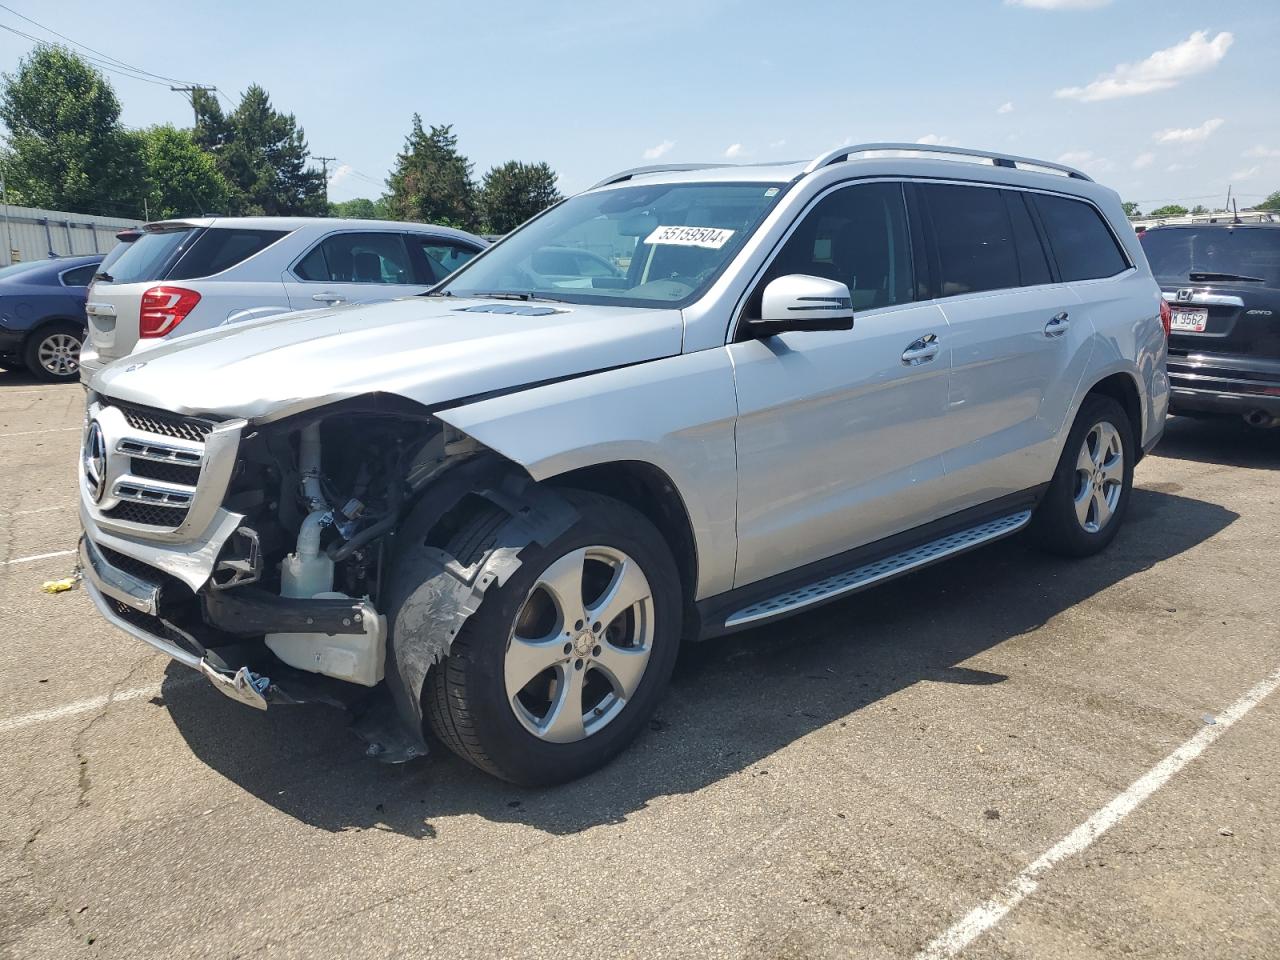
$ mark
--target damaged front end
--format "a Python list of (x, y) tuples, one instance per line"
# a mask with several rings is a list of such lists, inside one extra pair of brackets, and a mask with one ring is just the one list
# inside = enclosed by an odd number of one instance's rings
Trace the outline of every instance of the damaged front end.
[[(555, 493), (536, 486), (523, 471), (440, 421), (418, 404), (390, 395), (369, 395), (264, 424), (183, 416), (91, 395), (82, 457), (81, 514), (85, 532), (79, 553), (87, 591), (108, 621), (206, 676), (225, 695), (261, 710), (278, 703), (322, 702), (349, 709), (370, 755), (393, 763), (426, 753), (421, 700), (423, 683), (493, 582), (502, 583), (519, 564), (519, 551), (530, 542), (548, 542), (571, 524), (574, 510)], [(498, 506), (509, 516), (480, 560), (464, 568), (442, 546), (477, 503)]]

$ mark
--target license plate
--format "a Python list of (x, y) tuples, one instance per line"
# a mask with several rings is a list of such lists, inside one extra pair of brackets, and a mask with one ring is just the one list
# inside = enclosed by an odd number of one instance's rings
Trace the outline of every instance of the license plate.
[(1171, 328), (1178, 331), (1191, 332), (1204, 332), (1206, 328), (1208, 319), (1208, 308), (1192, 307), (1173, 307), (1172, 312)]

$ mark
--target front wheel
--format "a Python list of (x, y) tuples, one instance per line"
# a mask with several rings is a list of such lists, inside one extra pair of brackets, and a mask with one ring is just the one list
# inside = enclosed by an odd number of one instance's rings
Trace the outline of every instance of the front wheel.
[(1105, 548), (1115, 536), (1126, 512), (1132, 488), (1136, 446), (1132, 425), (1125, 411), (1117, 401), (1107, 396), (1091, 395), (1085, 399), (1069, 435), (1057, 469), (1044, 498), (1036, 509), (1032, 530), (1040, 546), (1049, 552), (1076, 557), (1088, 556)]
[[(521, 565), (502, 586), (492, 585), (453, 643), (448, 657), (434, 669), (424, 691), (424, 708), (435, 736), (466, 760), (503, 779), (526, 785), (548, 785), (575, 779), (604, 765), (633, 739), (651, 715), (666, 686), (676, 658), (682, 624), (680, 579), (663, 537), (642, 514), (611, 498), (578, 491), (563, 491), (580, 515), (568, 530), (548, 546), (531, 545), (520, 553)], [(455, 536), (448, 550), (464, 564), (475, 563), (493, 544), (506, 514), (478, 515)]]
[(73, 323), (59, 321), (42, 327), (30, 336), (26, 345), (24, 358), (28, 369), (34, 376), (49, 382), (64, 382), (77, 380), (79, 375), (79, 358), (84, 339), (84, 330)]

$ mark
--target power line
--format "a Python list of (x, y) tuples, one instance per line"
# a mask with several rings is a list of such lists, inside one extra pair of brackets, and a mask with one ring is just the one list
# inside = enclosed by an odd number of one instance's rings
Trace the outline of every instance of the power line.
[[(95, 57), (79, 54), (82, 58), (100, 69), (133, 79), (159, 86), (168, 86), (164, 82), (124, 70), (113, 65), (106, 63)], [(5, 24), (0, 24), (0, 28), (30, 41), (39, 46), (51, 46), (50, 42), (41, 38), (36, 37)]]
[[(41, 29), (75, 46), (88, 51), (127, 70), (146, 75), (157, 79), (180, 84), (185, 81), (152, 72), (128, 63), (73, 39), (35, 20), (0, 2), (0, 8)], [(27, 38), (40, 42), (45, 42), (29, 36)]]

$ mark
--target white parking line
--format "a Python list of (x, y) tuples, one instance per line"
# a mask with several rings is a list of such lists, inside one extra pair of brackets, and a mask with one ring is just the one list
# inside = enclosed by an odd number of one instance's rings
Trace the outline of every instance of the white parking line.
[(27, 510), (16, 511), (11, 514), (0, 514), (0, 518), (7, 516), (23, 516), (59, 510), (72, 509), (76, 506), (70, 502), (65, 504), (49, 506)]
[(43, 434), (60, 432), (81, 431), (82, 427), (76, 426), (77, 427), (55, 428), (48, 428), (40, 430), (24, 431), (4, 434), (0, 434), (0, 439), (18, 437), (30, 436)]
[(1041, 879), (1058, 863), (1085, 850), (1107, 831), (1121, 821), (1265, 698), (1280, 685), (1280, 670), (1277, 670), (1216, 717), (1216, 722), (1203, 728), (1106, 805), (1091, 816), (1022, 871), (996, 896), (984, 902), (930, 943), (917, 955), (916, 960), (939, 960), (956, 956), (975, 940), (996, 925), (1023, 900), (1035, 892)]
[(0, 561), (0, 565), (10, 565), (30, 562), (59, 557), (74, 555), (78, 551), (74, 550), (63, 550), (13, 559), (4, 561)]

